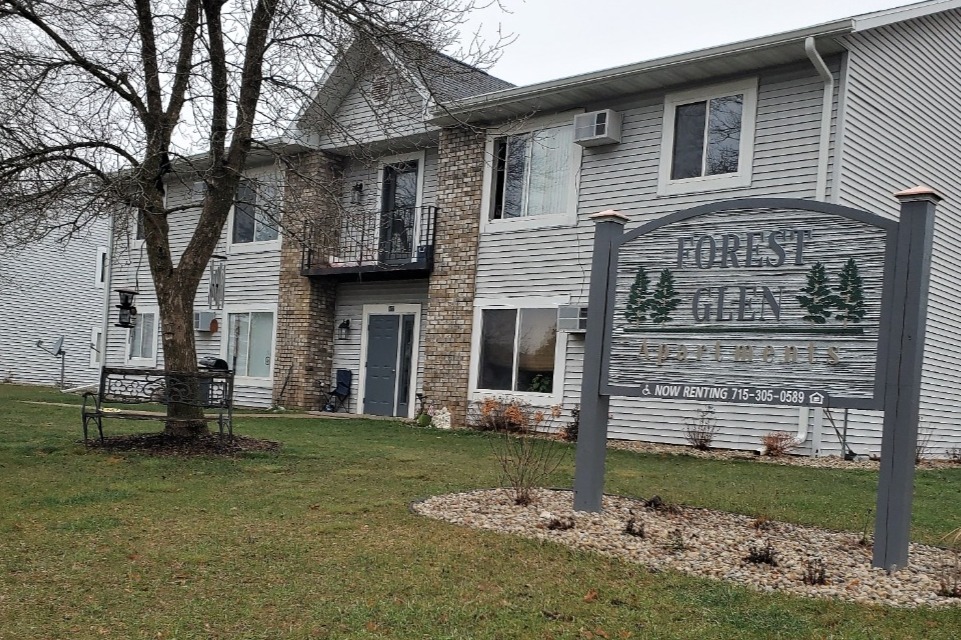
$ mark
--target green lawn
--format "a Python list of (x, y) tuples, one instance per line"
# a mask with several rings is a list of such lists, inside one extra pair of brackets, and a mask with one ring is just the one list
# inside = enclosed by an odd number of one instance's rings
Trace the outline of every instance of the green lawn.
[[(497, 465), (484, 435), (423, 430), (383, 421), (246, 418), (237, 421), (236, 432), (283, 441), (283, 451), (234, 459), (166, 459), (88, 452), (77, 442), (81, 432), (78, 408), (27, 404), (19, 400), (78, 401), (49, 391), (0, 384), (0, 639), (152, 638), (810, 638), (958, 638), (961, 610), (897, 610), (755, 593), (739, 587), (663, 573), (545, 543), (456, 527), (409, 514), (408, 502), (432, 494), (498, 485)], [(859, 529), (873, 501), (877, 474), (610, 452), (607, 491), (740, 512), (839, 529)], [(961, 523), (961, 469), (917, 473), (914, 539), (930, 543)], [(572, 465), (568, 461), (551, 484), (570, 487)], [(144, 423), (112, 422), (108, 433), (146, 428)], [(593, 588), (599, 597), (583, 598)]]

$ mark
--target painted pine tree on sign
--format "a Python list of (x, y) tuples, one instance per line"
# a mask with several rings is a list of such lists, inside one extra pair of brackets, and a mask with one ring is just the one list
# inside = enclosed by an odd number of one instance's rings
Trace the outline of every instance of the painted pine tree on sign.
[(837, 310), (836, 318), (842, 322), (845, 327), (849, 322), (858, 323), (865, 317), (865, 304), (863, 292), (863, 283), (858, 270), (857, 264), (854, 258), (849, 258), (839, 274), (839, 284), (837, 288)]
[(816, 262), (811, 268), (808, 274), (806, 286), (801, 289), (802, 295), (796, 297), (802, 308), (808, 312), (803, 318), (807, 321), (816, 324), (825, 324), (832, 314), (832, 309), (838, 305), (838, 298), (833, 292), (828, 283), (828, 278), (824, 265), (820, 262)]
[(669, 269), (664, 269), (661, 273), (657, 284), (654, 291), (650, 306), (652, 321), (657, 324), (661, 324), (671, 320), (670, 314), (680, 305), (680, 298), (676, 295), (676, 291), (674, 287), (674, 277), (672, 273)]
[(637, 323), (642, 323), (647, 321), (647, 314), (650, 309), (651, 303), (650, 293), (649, 289), (650, 285), (650, 279), (644, 267), (640, 265), (630, 290), (628, 301), (625, 312), (625, 316), (628, 322)]

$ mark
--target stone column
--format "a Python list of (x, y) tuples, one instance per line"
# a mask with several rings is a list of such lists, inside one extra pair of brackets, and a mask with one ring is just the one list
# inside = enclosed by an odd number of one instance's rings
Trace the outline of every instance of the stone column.
[(334, 342), (335, 282), (301, 275), (303, 243), (299, 240), (305, 235), (305, 221), (309, 223), (308, 239), (313, 243), (315, 261), (330, 254), (332, 246), (337, 242), (336, 231), (340, 228), (338, 198), (340, 192), (339, 159), (320, 152), (302, 155), (288, 170), (284, 202), (284, 231), (282, 240), (274, 369), (273, 397), (274, 405), (318, 410), (323, 392), (329, 390)]
[(440, 136), (437, 202), (439, 209), (436, 229), (434, 268), (429, 281), (426, 329), (425, 363), (423, 389), (426, 397), (438, 407), (446, 406), (451, 410), (453, 424), (458, 427), (466, 423), (473, 309), (485, 157), (485, 134), (465, 128), (443, 129)]

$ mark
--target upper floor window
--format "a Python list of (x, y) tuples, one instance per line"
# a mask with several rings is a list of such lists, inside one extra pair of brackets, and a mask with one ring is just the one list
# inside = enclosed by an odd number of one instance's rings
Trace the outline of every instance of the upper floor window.
[(231, 236), (231, 244), (240, 244), (276, 241), (279, 236), (278, 232), (281, 206), (279, 185), (276, 181), (263, 179), (257, 180), (243, 179), (239, 183), (234, 207)]
[(563, 187), (571, 171), (572, 127), (562, 127), (496, 138), (494, 143), (495, 163), (495, 187), (493, 207), (491, 213), (492, 219), (502, 219), (546, 215), (563, 211), (567, 204), (566, 191)]
[(557, 223), (560, 217), (573, 222), (576, 206), (574, 179), (582, 148), (573, 144), (573, 115), (563, 114), (540, 128), (494, 136), (488, 142), (488, 152), (492, 160), (487, 180), (488, 188), (485, 194), (485, 229), (531, 227)]
[(142, 210), (138, 210), (135, 220), (134, 240), (141, 241), (145, 239), (145, 226), (144, 215)]
[(659, 193), (665, 195), (739, 187), (750, 185), (753, 156), (754, 127), (757, 97), (757, 80), (752, 79), (666, 96), (660, 162)]

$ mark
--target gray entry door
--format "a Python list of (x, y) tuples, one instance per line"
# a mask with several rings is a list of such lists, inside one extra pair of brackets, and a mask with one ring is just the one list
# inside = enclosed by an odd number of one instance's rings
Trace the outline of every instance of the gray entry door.
[(400, 336), (400, 315), (369, 315), (368, 320), (366, 371), (363, 413), (375, 415), (390, 416), (394, 415), (395, 395), (397, 384), (397, 373), (398, 351)]

